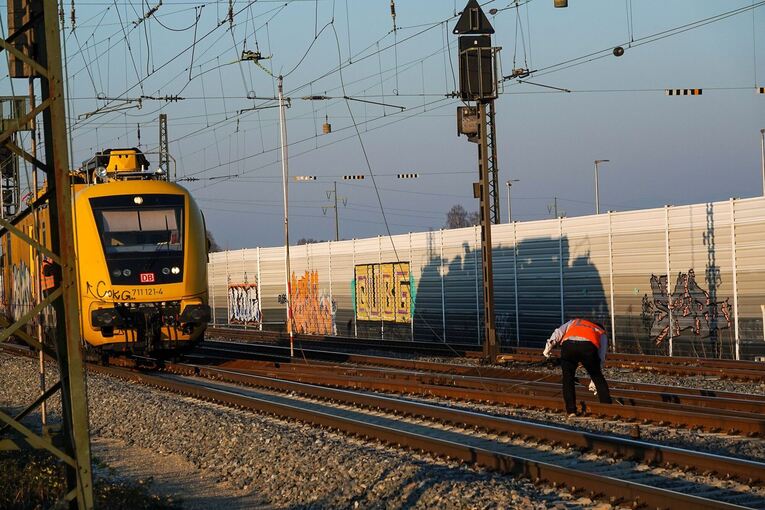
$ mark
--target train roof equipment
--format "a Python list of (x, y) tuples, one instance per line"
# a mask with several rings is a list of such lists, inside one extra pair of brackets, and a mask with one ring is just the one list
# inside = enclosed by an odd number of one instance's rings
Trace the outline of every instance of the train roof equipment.
[(109, 149), (99, 152), (93, 157), (83, 162), (80, 171), (88, 176), (94, 182), (105, 182), (119, 180), (168, 180), (169, 177), (165, 171), (160, 168), (152, 171), (148, 160), (145, 155), (139, 148), (129, 148)]

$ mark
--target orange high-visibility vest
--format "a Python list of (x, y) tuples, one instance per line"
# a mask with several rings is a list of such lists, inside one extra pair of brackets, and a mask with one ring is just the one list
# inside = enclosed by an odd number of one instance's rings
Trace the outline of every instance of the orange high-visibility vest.
[(599, 350), (600, 346), (600, 340), (601, 336), (605, 331), (593, 323), (589, 321), (581, 319), (575, 319), (569, 327), (563, 337), (561, 342), (565, 341), (570, 338), (574, 337), (587, 340), (594, 344)]

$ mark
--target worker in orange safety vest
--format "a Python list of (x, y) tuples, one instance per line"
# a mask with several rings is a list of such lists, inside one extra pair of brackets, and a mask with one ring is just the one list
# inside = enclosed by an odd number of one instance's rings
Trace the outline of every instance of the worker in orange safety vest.
[(590, 389), (598, 396), (601, 403), (612, 403), (607, 383), (600, 368), (604, 365), (607, 349), (607, 336), (604, 327), (596, 322), (576, 318), (567, 322), (555, 330), (547, 341), (543, 354), (545, 358), (549, 358), (554, 347), (561, 345), (560, 362), (561, 360), (563, 394), (566, 410), (570, 417), (576, 416), (575, 373), (580, 362), (591, 377)]

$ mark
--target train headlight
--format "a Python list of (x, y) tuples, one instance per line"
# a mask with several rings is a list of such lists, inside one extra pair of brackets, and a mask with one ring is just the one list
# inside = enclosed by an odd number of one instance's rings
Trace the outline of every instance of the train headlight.
[(143, 203), (143, 198), (140, 196), (135, 196), (133, 200), (135, 204), (139, 205)]
[(130, 269), (125, 269), (122, 271), (122, 275), (126, 277), (127, 277), (131, 276), (132, 272)]
[(171, 270), (172, 274), (176, 274), (174, 275), (180, 274), (180, 268), (176, 266), (173, 266)]
[(107, 176), (107, 169), (104, 167), (100, 166), (95, 169), (95, 174), (98, 178), (104, 180)]
[(166, 275), (170, 274), (171, 271), (170, 268), (166, 267), (164, 268), (162, 268), (162, 274)]
[(119, 269), (116, 269), (112, 271), (112, 275), (115, 277), (119, 277), (122, 273), (123, 272)]

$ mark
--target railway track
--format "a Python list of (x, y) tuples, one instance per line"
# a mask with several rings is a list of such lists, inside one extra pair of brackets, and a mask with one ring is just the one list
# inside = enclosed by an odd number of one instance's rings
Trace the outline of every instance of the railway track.
[[(638, 371), (672, 375), (687, 376), (718, 377), (722, 379), (735, 379), (748, 381), (765, 382), (765, 363), (750, 361), (740, 361), (725, 359), (644, 355), (615, 353), (608, 356), (606, 367), (628, 369)], [(305, 335), (301, 334), (296, 337), (300, 345), (314, 349), (343, 349), (347, 351), (362, 352), (373, 350), (394, 352), (404, 354), (449, 357), (481, 358), (482, 354), (475, 344), (450, 344), (446, 346), (438, 343), (363, 339), (350, 337)], [(248, 342), (268, 342), (278, 345), (285, 345), (287, 339), (282, 333), (234, 328), (213, 327), (208, 329), (208, 338), (223, 338)], [(498, 358), (501, 363), (532, 363), (542, 361), (541, 349), (521, 348), (510, 348), (506, 347), (503, 354)]]
[[(147, 374), (113, 367), (90, 367), (94, 371), (222, 404), (316, 424), (359, 436), (483, 466), (503, 473), (525, 476), (535, 481), (560, 484), (593, 497), (605, 497), (614, 503), (625, 502), (657, 508), (765, 508), (765, 491), (762, 487), (752, 488), (752, 484), (765, 479), (765, 464), (602, 435), (572, 430), (359, 392), (334, 389), (207, 367), (180, 364), (166, 367), (176, 373)], [(657, 463), (678, 468), (650, 467)], [(741, 482), (723, 481), (729, 476)], [(717, 473), (717, 479), (707, 473)]]
[[(669, 357), (626, 354), (609, 354), (606, 363), (606, 368), (624, 368), (636, 371), (685, 376), (717, 377), (721, 379), (735, 379), (745, 381), (765, 382), (765, 363), (760, 362), (684, 357)], [(498, 359), (501, 363), (518, 362), (529, 363), (538, 362), (544, 360), (539, 349), (517, 349), (513, 352), (501, 355)]]
[[(476, 358), (482, 355), (475, 344), (441, 344), (430, 342), (414, 342), (341, 337), (325, 335), (321, 336), (314, 335), (298, 334), (294, 337), (297, 344), (315, 347), (320, 346), (325, 349), (352, 349), (358, 351), (368, 351), (372, 350), (415, 355), (425, 355), (447, 357), (465, 357)], [(277, 332), (238, 328), (207, 327), (206, 335), (208, 339), (222, 338), (246, 342), (257, 341), (261, 343), (268, 342), (278, 345), (288, 345), (289, 340), (284, 334)]]
[(765, 463), (758, 462), (670, 447), (636, 440), (501, 417), (360, 391), (351, 391), (257, 375), (244, 371), (196, 365), (166, 363), (154, 360), (162, 367), (162, 372), (148, 373), (123, 368), (89, 365), (90, 371), (129, 380), (217, 403), (311, 423), (383, 442), (483, 466), (500, 472), (527, 477), (537, 482), (565, 485), (571, 492), (607, 499), (613, 503), (623, 502), (655, 508), (765, 508)]
[[(270, 345), (238, 344), (223, 342), (207, 342), (186, 359), (192, 363), (216, 364), (261, 375), (336, 387), (407, 394), (542, 409), (565, 411), (560, 395), (560, 379), (558, 375), (491, 368), (448, 364), (313, 350), (301, 350), (299, 358), (290, 358), (284, 347)], [(765, 396), (729, 393), (718, 395), (708, 391), (685, 388), (664, 388), (659, 391), (652, 385), (615, 383), (612, 389), (615, 405), (602, 404), (586, 391), (578, 391), (578, 404), (583, 413), (604, 418), (636, 422), (699, 428), (707, 431), (765, 437)]]

